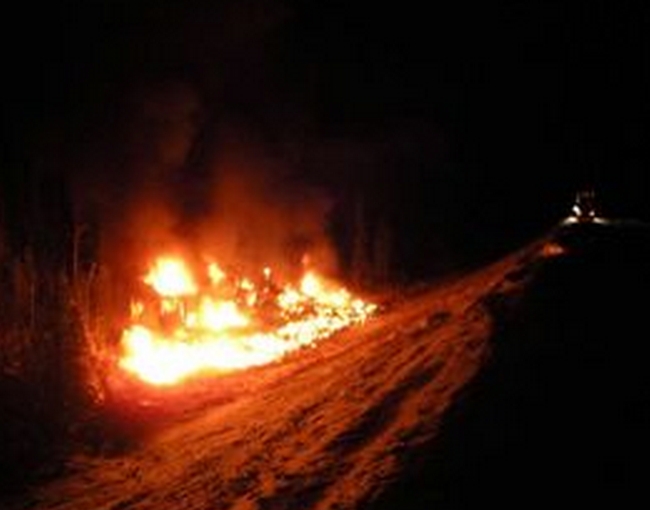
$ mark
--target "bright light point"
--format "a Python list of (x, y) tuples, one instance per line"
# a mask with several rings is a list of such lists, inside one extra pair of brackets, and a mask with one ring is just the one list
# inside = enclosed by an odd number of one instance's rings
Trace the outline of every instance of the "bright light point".
[(197, 288), (189, 271), (182, 260), (170, 257), (162, 257), (156, 260), (152, 269), (144, 278), (144, 282), (149, 285), (159, 294), (166, 297), (175, 297), (196, 294)]
[(208, 276), (212, 284), (216, 285), (222, 282), (226, 277), (226, 273), (215, 263), (210, 263), (208, 266)]

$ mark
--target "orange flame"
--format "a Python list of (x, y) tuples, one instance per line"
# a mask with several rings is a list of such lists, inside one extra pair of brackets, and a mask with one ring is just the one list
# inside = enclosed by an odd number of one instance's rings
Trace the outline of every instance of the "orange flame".
[(144, 278), (144, 282), (152, 286), (156, 292), (162, 296), (171, 297), (194, 294), (197, 290), (196, 286), (189, 271), (182, 260), (169, 257), (162, 257), (157, 259), (152, 269)]
[(155, 292), (155, 297), (147, 301), (133, 301), (131, 308), (131, 323), (123, 332), (121, 341), (122, 353), (118, 366), (148, 383), (158, 385), (172, 385), (196, 374), (208, 372), (225, 372), (265, 364), (279, 359), (287, 353), (314, 343), (346, 327), (363, 322), (375, 312), (376, 306), (353, 296), (350, 292), (310, 271), (305, 274), (298, 285), (277, 286), (273, 280), (271, 267), (264, 268), (258, 282), (248, 278), (231, 278), (217, 263), (211, 262), (205, 268), (206, 284), (200, 288), (183, 259), (161, 256), (143, 279)]

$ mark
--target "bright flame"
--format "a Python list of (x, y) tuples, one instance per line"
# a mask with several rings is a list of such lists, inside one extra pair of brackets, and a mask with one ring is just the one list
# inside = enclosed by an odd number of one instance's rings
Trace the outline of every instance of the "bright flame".
[(247, 326), (250, 322), (249, 318), (240, 310), (235, 302), (231, 301), (220, 301), (216, 302), (206, 296), (202, 299), (197, 315), (192, 315), (192, 321), (188, 321), (188, 325), (201, 327), (209, 330), (216, 331)]
[(213, 285), (217, 285), (222, 282), (226, 279), (226, 274), (217, 263), (213, 262), (208, 265), (208, 276), (210, 280)]
[(152, 286), (155, 291), (162, 296), (169, 297), (174, 297), (194, 294), (198, 291), (189, 271), (182, 260), (170, 257), (163, 257), (156, 260), (154, 266), (144, 278), (144, 282)]
[(347, 290), (311, 271), (306, 273), (298, 284), (280, 287), (273, 281), (271, 268), (265, 266), (258, 278), (232, 278), (213, 261), (205, 267), (206, 285), (199, 287), (191, 272), (181, 259), (164, 257), (156, 261), (144, 280), (156, 293), (149, 301), (137, 300), (131, 304), (131, 324), (122, 333), (120, 367), (146, 382), (156, 385), (172, 385), (197, 373), (212, 372), (225, 372), (269, 363), (294, 350), (310, 345), (346, 327), (364, 322), (378, 307), (355, 297)]

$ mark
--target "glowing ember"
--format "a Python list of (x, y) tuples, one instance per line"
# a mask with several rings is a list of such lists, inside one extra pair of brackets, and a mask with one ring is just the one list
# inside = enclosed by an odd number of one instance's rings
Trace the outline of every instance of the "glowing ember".
[[(134, 301), (131, 306), (131, 324), (123, 331), (121, 343), (123, 353), (118, 365), (144, 381), (156, 385), (170, 385), (196, 374), (206, 372), (225, 372), (269, 363), (296, 349), (311, 345), (341, 329), (364, 321), (376, 310), (376, 306), (353, 296), (350, 292), (312, 272), (306, 273), (298, 284), (280, 287), (273, 281), (271, 268), (265, 267), (259, 276), (259, 282), (249, 278), (231, 278), (217, 263), (211, 262), (205, 267), (205, 280), (196, 280), (182, 259), (163, 256), (155, 262), (143, 281), (156, 292), (148, 301)], [(206, 281), (205, 285), (199, 286), (196, 281)]]

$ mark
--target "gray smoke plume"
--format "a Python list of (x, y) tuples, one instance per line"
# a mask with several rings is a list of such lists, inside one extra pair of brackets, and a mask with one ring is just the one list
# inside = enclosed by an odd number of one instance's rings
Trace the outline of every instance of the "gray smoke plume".
[[(78, 217), (95, 217), (101, 234), (101, 257), (111, 265), (130, 274), (140, 271), (155, 256), (166, 253), (181, 253), (197, 258), (210, 258), (245, 273), (256, 273), (268, 265), (280, 276), (292, 278), (307, 265), (331, 274), (336, 268), (336, 254), (326, 232), (330, 203), (323, 191), (307, 184), (283, 152), (282, 144), (265, 140), (254, 127), (245, 123), (219, 119), (210, 126), (201, 125), (202, 105), (195, 91), (184, 83), (170, 83), (137, 86), (119, 101), (118, 114), (112, 120), (112, 125), (94, 137), (102, 140), (89, 149), (84, 170), (76, 178)], [(196, 158), (196, 153), (204, 154), (204, 158)]]

